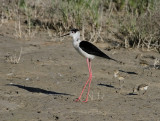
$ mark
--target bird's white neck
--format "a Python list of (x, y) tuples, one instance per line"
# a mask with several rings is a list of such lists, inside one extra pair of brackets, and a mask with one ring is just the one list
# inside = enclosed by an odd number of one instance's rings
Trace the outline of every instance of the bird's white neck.
[(73, 40), (73, 45), (76, 50), (80, 49), (79, 48), (79, 43), (81, 42), (80, 37), (80, 33), (79, 32), (75, 33), (73, 36), (72, 34)]
[(75, 33), (73, 36), (72, 34), (73, 40), (74, 41), (80, 41), (80, 32)]
[(75, 42), (81, 41), (80, 38), (81, 37), (74, 37), (73, 35), (73, 41), (77, 41)]
[(73, 38), (73, 45), (76, 49), (78, 47), (80, 42), (81, 42), (80, 37), (80, 32), (76, 32), (76, 33), (71, 35)]
[(80, 41), (81, 42), (80, 38), (74, 38), (73, 36), (73, 45), (75, 49), (78, 49), (79, 45)]

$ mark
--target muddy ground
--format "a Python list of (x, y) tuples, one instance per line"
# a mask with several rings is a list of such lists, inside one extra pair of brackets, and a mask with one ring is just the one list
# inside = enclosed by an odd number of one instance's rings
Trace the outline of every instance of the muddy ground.
[[(15, 37), (14, 24), (7, 24), (0, 26), (0, 121), (52, 121), (56, 120), (63, 121), (129, 121), (160, 121), (160, 72), (159, 65), (156, 70), (153, 66), (154, 62), (154, 58), (160, 58), (160, 54), (152, 51), (148, 52), (134, 49), (123, 49), (125, 48), (107, 50), (108, 45), (104, 42), (103, 47), (98, 44), (95, 44), (104, 52), (113, 58), (124, 62), (125, 64), (120, 64), (101, 58), (97, 58), (92, 61), (93, 79), (91, 85), (91, 89), (88, 103), (74, 101), (79, 95), (88, 77), (88, 71), (86, 61), (86, 59), (79, 55), (72, 46), (72, 38), (68, 37), (61, 41), (57, 38), (53, 38), (51, 39), (46, 31), (40, 31), (32, 38), (27, 40), (22, 38)], [(147, 92), (143, 95), (132, 94), (132, 89), (142, 83), (149, 84)], [(114, 70), (120, 70), (121, 75), (125, 76), (124, 84), (121, 90), (117, 89), (119, 86), (118, 80), (113, 77)], [(18, 64), (13, 64), (16, 57), (17, 60), (21, 49), (22, 48), (21, 58)], [(149, 64), (149, 66), (144, 66), (144, 64), (140, 64), (141, 59), (146, 60)], [(82, 101), (87, 96), (84, 93)], [(136, 58), (138, 54), (142, 54), (143, 55)]]

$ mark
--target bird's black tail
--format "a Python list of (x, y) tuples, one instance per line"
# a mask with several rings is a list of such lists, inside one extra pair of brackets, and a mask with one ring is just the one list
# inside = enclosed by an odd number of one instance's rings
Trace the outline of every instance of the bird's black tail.
[(123, 64), (125, 64), (123, 62), (119, 61), (109, 57), (110, 56), (105, 55), (105, 58), (111, 60), (112, 60), (118, 63)]

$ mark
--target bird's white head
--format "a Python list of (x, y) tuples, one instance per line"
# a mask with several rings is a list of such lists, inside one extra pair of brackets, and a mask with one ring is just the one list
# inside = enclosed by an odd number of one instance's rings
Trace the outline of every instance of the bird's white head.
[(80, 33), (78, 29), (72, 29), (70, 32), (70, 36), (72, 36), (74, 38), (80, 38)]
[(69, 31), (71, 32), (62, 36), (61, 37), (69, 35), (74, 38), (72, 39), (75, 40), (80, 39), (80, 31), (77, 29), (72, 29)]
[(80, 41), (80, 31), (77, 29), (73, 29), (71, 30), (69, 35), (74, 38), (72, 39), (75, 41)]

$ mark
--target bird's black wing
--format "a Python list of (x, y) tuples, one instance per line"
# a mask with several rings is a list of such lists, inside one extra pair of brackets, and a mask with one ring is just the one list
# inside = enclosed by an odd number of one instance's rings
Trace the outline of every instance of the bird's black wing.
[(109, 57), (109, 56), (104, 53), (94, 45), (93, 44), (88, 42), (89, 41), (81, 41), (79, 45), (82, 50), (89, 54), (90, 54), (101, 57), (111, 60), (113, 60), (114, 61), (122, 64), (124, 62), (121, 62)]
[(112, 59), (100, 50), (94, 45), (93, 44), (88, 42), (89, 41), (81, 41), (79, 45), (82, 50), (89, 54), (97, 56), (102, 57), (109, 59)]

